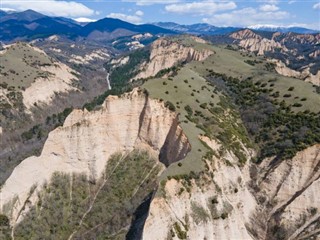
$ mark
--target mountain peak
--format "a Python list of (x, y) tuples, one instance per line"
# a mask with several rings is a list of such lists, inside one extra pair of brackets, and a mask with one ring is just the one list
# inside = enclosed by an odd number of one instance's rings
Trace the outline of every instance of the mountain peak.
[(21, 12), (16, 12), (9, 14), (8, 13), (4, 16), (1, 19), (2, 23), (3, 21), (12, 20), (23, 21), (27, 21), (29, 22), (34, 21), (38, 19), (46, 17), (46, 16), (33, 10), (29, 10), (31, 9)]
[(319, 31), (311, 29), (306, 28), (301, 26), (290, 25), (286, 26), (277, 25), (269, 24), (258, 24), (256, 25), (252, 25), (247, 27), (254, 30), (264, 31), (279, 32), (285, 33), (289, 32), (293, 32), (303, 34), (307, 34), (318, 33)]

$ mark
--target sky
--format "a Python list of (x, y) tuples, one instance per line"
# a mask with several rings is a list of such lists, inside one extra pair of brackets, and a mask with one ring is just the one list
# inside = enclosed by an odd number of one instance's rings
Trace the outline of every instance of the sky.
[(52, 16), (61, 16), (76, 19), (80, 21), (91, 21), (101, 19), (107, 17), (118, 18), (136, 24), (158, 22), (174, 22), (182, 24), (207, 23), (217, 26), (228, 26), (243, 27), (257, 25), (272, 25), (288, 27), (291, 26), (300, 26), (320, 30), (320, 0), (229, 0), (168, 0), (63, 0), (0, 0), (0, 8), (7, 10), (12, 10), (21, 11), (31, 9)]

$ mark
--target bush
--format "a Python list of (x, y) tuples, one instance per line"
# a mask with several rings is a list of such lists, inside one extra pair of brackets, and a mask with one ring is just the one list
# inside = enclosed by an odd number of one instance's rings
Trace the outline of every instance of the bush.
[(175, 106), (172, 102), (168, 101), (165, 102), (165, 107), (166, 107), (171, 111), (175, 111), (176, 110)]
[(207, 103), (203, 103), (199, 105), (201, 106), (200, 107), (204, 109), (208, 108), (207, 107)]
[(302, 107), (302, 104), (300, 103), (295, 103), (294, 102), (293, 107)]
[(0, 227), (6, 227), (10, 226), (10, 223), (8, 217), (6, 215), (0, 214)]
[(294, 89), (294, 87), (290, 86), (292, 87), (289, 87), (288, 91), (293, 91)]
[(191, 116), (193, 113), (193, 112), (192, 108), (188, 105), (186, 105), (184, 109), (186, 110), (187, 114)]

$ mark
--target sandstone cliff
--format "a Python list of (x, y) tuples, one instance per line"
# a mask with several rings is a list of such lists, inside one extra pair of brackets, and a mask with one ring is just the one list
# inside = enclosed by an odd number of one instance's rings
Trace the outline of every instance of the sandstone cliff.
[(293, 70), (286, 66), (286, 64), (279, 60), (273, 60), (273, 61), (276, 65), (275, 69), (277, 73), (278, 73), (284, 76), (292, 77), (300, 79), (305, 81), (310, 82), (315, 85), (320, 86), (320, 71), (318, 71), (316, 75), (310, 73), (310, 67), (305, 67), (303, 70), (299, 71)]
[[(186, 184), (183, 180), (168, 180), (164, 188), (165, 195), (155, 197), (152, 201), (148, 218), (144, 227), (143, 239), (252, 239), (296, 239), (306, 237), (317, 236), (320, 219), (320, 203), (317, 194), (319, 184), (320, 145), (315, 145), (298, 153), (294, 158), (277, 163), (275, 159), (265, 159), (260, 166), (248, 162), (244, 167), (240, 168), (235, 164), (235, 157), (230, 153), (219, 159), (214, 157), (208, 164), (209, 174), (204, 174), (198, 179), (192, 181), (190, 192), (182, 191)], [(207, 140), (208, 146), (216, 146), (212, 144)]]
[(164, 104), (156, 100), (152, 100), (140, 90), (133, 91), (120, 97), (112, 96), (108, 97), (100, 110), (89, 112), (85, 110), (74, 110), (68, 117), (63, 126), (56, 129), (50, 133), (40, 156), (27, 158), (19, 165), (15, 169), (2, 188), (0, 193), (1, 197), (1, 211), (9, 216), (13, 225), (21, 220), (30, 206), (37, 202), (37, 193), (41, 190), (44, 183), (49, 181), (54, 172), (71, 173), (84, 173), (92, 180), (100, 177), (110, 156), (116, 152), (130, 151), (136, 147), (146, 148), (154, 154), (159, 154), (162, 148), (168, 148), (167, 158), (173, 162), (185, 157), (190, 148), (188, 141), (178, 124), (177, 115), (164, 107)]
[[(155, 41), (151, 46), (151, 53), (149, 58), (149, 62), (144, 63), (141, 67), (141, 72), (134, 79), (142, 78), (146, 78), (151, 76), (155, 76), (159, 71), (165, 69), (170, 68), (180, 63), (184, 62), (197, 61), (201, 61), (205, 59), (213, 53), (213, 51), (205, 49), (198, 49), (193, 46), (185, 44), (181, 41), (174, 39), (169, 39), (163, 38)], [(195, 43), (203, 44), (204, 40), (194, 37), (189, 39)]]
[(1, 82), (7, 84), (8, 88), (12, 92), (16, 92), (18, 94), (22, 94), (22, 98), (19, 100), (19, 104), (15, 104), (9, 99), (4, 99), (3, 93), (0, 93), (3, 102), (16, 108), (16, 105), (23, 105), (29, 113), (31, 108), (43, 104), (49, 105), (57, 94), (66, 93), (72, 91), (80, 91), (77, 87), (79, 81), (78, 76), (80, 74), (63, 63), (50, 57), (42, 50), (26, 43), (19, 42), (5, 46), (4, 50), (0, 52), (0, 59), (3, 65), (0, 71)]
[(75, 72), (66, 65), (62, 63), (57, 63), (53, 65), (48, 67), (41, 67), (42, 70), (48, 73), (48, 77), (39, 77), (32, 83), (30, 87), (26, 88), (22, 93), (23, 97), (23, 102), (27, 109), (32, 108), (36, 104), (50, 104), (55, 97), (56, 94), (67, 93), (71, 91), (80, 91), (75, 87), (73, 86), (75, 81), (76, 83), (79, 79), (71, 72)]
[(246, 30), (239, 31), (234, 33), (229, 36), (234, 39), (238, 42), (238, 45), (251, 52), (257, 52), (258, 55), (264, 55), (265, 52), (273, 52), (277, 49), (279, 49), (285, 52), (289, 50), (285, 47), (285, 46), (278, 42), (273, 39), (268, 39), (261, 36), (248, 29), (244, 29)]

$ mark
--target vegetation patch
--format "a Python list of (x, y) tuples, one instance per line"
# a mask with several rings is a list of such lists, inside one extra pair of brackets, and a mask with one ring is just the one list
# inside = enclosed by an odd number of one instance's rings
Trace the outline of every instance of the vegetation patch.
[[(265, 93), (259, 84), (255, 83), (252, 79), (241, 80), (234, 78), (225, 76), (227, 75), (211, 73), (208, 78), (212, 81), (218, 81), (217, 78), (223, 79), (224, 83), (220, 85), (221, 89), (234, 99), (236, 105), (239, 106), (241, 117), (248, 131), (255, 143), (259, 146), (260, 153), (257, 160), (260, 161), (266, 157), (276, 156), (280, 159), (291, 158), (299, 151), (307, 147), (320, 142), (320, 114), (308, 111), (294, 113), (291, 108), (298, 108), (302, 107), (302, 103), (297, 103), (289, 105), (284, 101), (280, 101), (273, 99), (271, 94)], [(229, 139), (226, 135), (222, 135), (223, 138)], [(292, 92), (295, 89), (290, 88)], [(239, 157), (242, 158), (241, 154)]]
[(209, 217), (209, 215), (205, 209), (200, 205), (195, 202), (191, 202), (191, 207), (192, 213), (191, 215), (196, 223), (196, 224), (205, 223), (208, 221)]
[(156, 185), (157, 175), (160, 169), (155, 160), (150, 156), (148, 152), (136, 150), (128, 154), (114, 154), (109, 160), (104, 175), (99, 179), (89, 179), (84, 175), (75, 174), (71, 176), (66, 174), (58, 173), (54, 174), (49, 184), (45, 185), (42, 191), (38, 194), (39, 200), (37, 204), (33, 206), (24, 218), (15, 229), (14, 234), (15, 239), (49, 239), (53, 236), (58, 239), (67, 239), (72, 235), (74, 239), (82, 238), (87, 239), (99, 238), (100, 239), (116, 239), (120, 236), (124, 237), (126, 233), (122, 230), (130, 225), (134, 212), (144, 199), (152, 192)]

